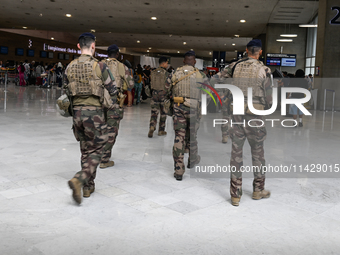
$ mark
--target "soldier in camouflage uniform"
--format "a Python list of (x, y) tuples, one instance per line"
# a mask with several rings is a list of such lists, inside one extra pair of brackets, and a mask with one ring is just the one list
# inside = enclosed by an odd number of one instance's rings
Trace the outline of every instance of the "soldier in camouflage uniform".
[(148, 137), (151, 138), (153, 137), (153, 132), (155, 131), (157, 123), (158, 113), (160, 113), (159, 128), (158, 136), (162, 136), (168, 134), (165, 130), (166, 119), (167, 115), (164, 111), (164, 102), (166, 94), (165, 86), (167, 78), (169, 74), (166, 69), (168, 65), (168, 59), (165, 57), (161, 57), (159, 60), (160, 67), (151, 72), (151, 87), (152, 91), (151, 106), (151, 111), (150, 126), (148, 134)]
[(134, 81), (128, 68), (122, 63), (117, 60), (119, 55), (119, 49), (117, 45), (113, 44), (107, 48), (109, 58), (101, 61), (107, 65), (115, 79), (118, 91), (118, 93), (110, 94), (114, 103), (114, 108), (109, 110), (110, 109), (105, 109), (105, 113), (108, 126), (108, 140), (104, 148), (102, 160), (100, 164), (100, 168), (105, 168), (110, 167), (114, 165), (114, 161), (110, 161), (112, 150), (117, 138), (120, 122), (123, 118), (124, 111), (123, 106), (126, 95), (122, 93), (129, 88), (133, 88), (134, 84)]
[(174, 177), (180, 182), (185, 171), (184, 159), (185, 147), (189, 148), (189, 155), (188, 168), (191, 168), (200, 162), (200, 156), (198, 155), (197, 132), (199, 125), (199, 121), (200, 115), (199, 111), (201, 95), (200, 87), (202, 82), (208, 83), (206, 75), (194, 67), (196, 63), (195, 56), (195, 52), (189, 51), (184, 56), (184, 66), (177, 68), (174, 73), (170, 74), (167, 80), (166, 87), (169, 94), (172, 94), (174, 103), (173, 112), (173, 120), (175, 133), (175, 137), (173, 149), (174, 167), (175, 172)]
[[(242, 123), (240, 124), (233, 124), (230, 131), (230, 135), (232, 140), (232, 149), (230, 165), (235, 171), (231, 171), (230, 190), (232, 205), (238, 206), (242, 193), (242, 173), (240, 170), (243, 165), (243, 146), (246, 139), (247, 139), (251, 147), (252, 161), (252, 165), (258, 168), (254, 171), (253, 192), (252, 198), (256, 200), (263, 198), (269, 198), (270, 192), (264, 189), (265, 181), (265, 174), (262, 167), (265, 165), (264, 150), (264, 141), (266, 137), (266, 128), (262, 124), (262, 116), (253, 115), (249, 110), (246, 110), (245, 115), (232, 115), (232, 119), (233, 123)], [(248, 86), (253, 88), (253, 104), (256, 109), (263, 110), (265, 106), (271, 102), (270, 97), (266, 92), (271, 86), (270, 69), (258, 60), (262, 52), (261, 48), (262, 44), (260, 40), (254, 39), (247, 44), (247, 49), (248, 57), (233, 63), (225, 68), (222, 72), (218, 74), (221, 77), (233, 77), (233, 84), (242, 90), (246, 100)], [(252, 119), (251, 126), (246, 123)], [(230, 93), (228, 98), (232, 101)], [(245, 121), (245, 125), (241, 124)], [(247, 104), (245, 108), (248, 109)]]
[(73, 106), (73, 129), (76, 139), (80, 142), (81, 158), (81, 171), (77, 172), (74, 177), (68, 183), (73, 192), (72, 196), (79, 205), (81, 202), (81, 191), (83, 187), (83, 197), (88, 197), (94, 192), (95, 188), (94, 180), (96, 176), (96, 169), (101, 160), (104, 146), (108, 140), (107, 131), (107, 126), (102, 108), (104, 106), (110, 109), (113, 107), (113, 103), (108, 93), (116, 93), (117, 89), (113, 78), (106, 65), (93, 58), (95, 50), (95, 38), (93, 34), (89, 33), (83, 33), (79, 38), (78, 48), (80, 48), (82, 55), (77, 59), (72, 61), (68, 66), (65, 72), (66, 76), (66, 81), (65, 88)]

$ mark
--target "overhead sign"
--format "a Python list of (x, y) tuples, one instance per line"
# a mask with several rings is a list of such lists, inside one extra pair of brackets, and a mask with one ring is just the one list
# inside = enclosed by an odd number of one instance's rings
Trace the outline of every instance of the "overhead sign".
[(337, 14), (330, 20), (330, 24), (333, 25), (340, 25), (340, 8), (339, 6), (335, 6), (330, 9), (332, 10), (336, 10), (337, 12)]
[(47, 44), (44, 44), (43, 46), (43, 50), (48, 51), (59, 52), (72, 53), (77, 54), (81, 54), (81, 51), (79, 50), (77, 50), (69, 48), (62, 48), (55, 46), (51, 46)]

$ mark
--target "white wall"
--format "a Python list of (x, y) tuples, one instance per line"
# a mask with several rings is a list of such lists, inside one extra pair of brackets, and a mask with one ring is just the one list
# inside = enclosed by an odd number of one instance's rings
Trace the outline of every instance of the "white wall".
[(144, 56), (140, 56), (140, 63), (142, 67), (145, 65), (150, 65), (152, 69), (153, 68), (157, 68), (159, 65), (159, 58)]
[[(176, 69), (178, 67), (183, 65), (183, 60), (184, 60), (183, 56), (182, 58), (171, 57), (170, 62), (171, 62), (170, 65)], [(203, 69), (203, 59), (200, 59), (196, 58), (196, 63), (195, 67), (196, 67), (201, 70)]]

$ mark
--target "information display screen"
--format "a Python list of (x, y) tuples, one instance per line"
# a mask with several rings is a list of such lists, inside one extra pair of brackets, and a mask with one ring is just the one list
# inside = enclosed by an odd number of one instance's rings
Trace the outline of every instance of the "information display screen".
[(0, 54), (4, 54), (7, 55), (8, 53), (8, 47), (6, 46), (0, 46)]
[(295, 67), (296, 65), (296, 58), (282, 58), (282, 64), (280, 64), (284, 67)]
[(22, 48), (16, 48), (15, 54), (18, 56), (24, 56), (24, 49)]
[(35, 51), (31, 49), (28, 49), (27, 52), (27, 56), (30, 57), (34, 57), (35, 53)]
[(269, 66), (281, 66), (281, 58), (271, 57), (267, 57), (266, 65)]
[(47, 58), (47, 52), (45, 51), (40, 51), (40, 57), (43, 58)]

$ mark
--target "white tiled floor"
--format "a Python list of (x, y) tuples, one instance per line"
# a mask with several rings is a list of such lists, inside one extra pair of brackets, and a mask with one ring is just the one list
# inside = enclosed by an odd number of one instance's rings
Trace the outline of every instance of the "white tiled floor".
[[(32, 254), (36, 255), (73, 254), (242, 254), (338, 254), (340, 249), (340, 180), (336, 174), (333, 178), (304, 178), (269, 178), (275, 176), (268, 174), (266, 187), (272, 191), (271, 199), (257, 201), (251, 200), (252, 178), (244, 178), (244, 193), (239, 207), (230, 206), (229, 179), (207, 179), (190, 177), (189, 170), (181, 183), (173, 179), (172, 143), (174, 137), (171, 118), (167, 120), (167, 137), (154, 136), (151, 140), (147, 136), (150, 111), (148, 102), (126, 109), (118, 139), (113, 151), (114, 167), (98, 171), (96, 182), (96, 192), (79, 206), (74, 205), (67, 182), (80, 167), (80, 149), (71, 131), (71, 119), (63, 118), (56, 112), (55, 101), (62, 91), (54, 89), (21, 88), (10, 85), (5, 93), (4, 85), (0, 88), (0, 254)], [(295, 129), (283, 128), (277, 125), (273, 128), (268, 127), (268, 137), (265, 143), (266, 161), (272, 165), (320, 163), (334, 164), (339, 163), (340, 135), (340, 113), (325, 113), (318, 111), (304, 119), (304, 127)], [(199, 149), (203, 162), (215, 157), (227, 164), (230, 159), (231, 144), (220, 144), (220, 131), (218, 128), (212, 139), (199, 138)], [(250, 164), (249, 145), (244, 148), (245, 164)], [(208, 131), (204, 117), (199, 133)]]

